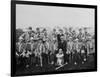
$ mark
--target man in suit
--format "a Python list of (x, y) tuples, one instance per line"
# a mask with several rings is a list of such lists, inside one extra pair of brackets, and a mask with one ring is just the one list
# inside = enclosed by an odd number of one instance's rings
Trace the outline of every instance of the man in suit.
[(58, 50), (60, 48), (61, 38), (61, 36), (64, 36), (63, 31), (62, 29), (59, 29), (59, 34), (57, 34), (57, 38), (58, 44)]
[(59, 44), (59, 45), (58, 49), (62, 49), (64, 56), (64, 63), (66, 63), (67, 59), (66, 50), (67, 52), (67, 43), (65, 39), (64, 40), (64, 36), (63, 34), (60, 38), (61, 40)]

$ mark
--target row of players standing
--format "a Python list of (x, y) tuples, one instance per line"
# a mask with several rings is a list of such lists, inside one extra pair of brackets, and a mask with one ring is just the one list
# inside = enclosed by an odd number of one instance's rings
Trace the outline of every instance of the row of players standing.
[[(19, 37), (19, 41), (24, 41), (25, 45), (27, 42), (27, 44), (32, 43), (28, 46), (26, 46), (25, 51), (29, 50), (31, 51), (30, 56), (32, 53), (32, 51), (35, 55), (39, 56), (40, 59), (43, 59), (39, 61), (41, 65), (42, 66), (49, 63), (54, 64), (61, 65), (65, 63), (69, 63), (72, 62), (77, 63), (80, 58), (82, 63), (83, 62), (86, 61), (86, 58), (88, 54), (89, 54), (91, 50), (92, 51), (94, 52), (95, 51), (94, 48), (95, 50), (94, 41), (94, 37), (89, 34), (86, 29), (85, 27), (84, 29), (84, 33), (82, 33), (82, 29), (79, 29), (79, 34), (76, 34), (76, 31), (71, 28), (68, 29), (70, 30), (65, 29), (65, 34), (64, 31), (61, 29), (59, 29), (59, 33), (57, 33), (56, 29), (53, 29), (53, 33), (52, 31), (51, 35), (47, 33), (47, 30), (45, 29), (42, 30), (44, 31), (40, 31), (40, 28), (37, 28), (35, 33), (34, 31), (33, 31), (31, 27), (30, 26), (29, 31), (28, 31), (24, 33)], [(36, 59), (37, 64), (38, 63), (38, 59)], [(42, 52), (42, 56), (41, 54)], [(43, 62), (44, 61), (46, 62)]]

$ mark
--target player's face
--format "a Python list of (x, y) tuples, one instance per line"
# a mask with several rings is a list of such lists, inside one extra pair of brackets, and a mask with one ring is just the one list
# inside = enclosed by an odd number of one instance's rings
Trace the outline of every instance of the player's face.
[(59, 53), (62, 53), (62, 49), (59, 49)]
[(70, 33), (72, 30), (72, 28), (69, 28)]
[(60, 32), (58, 33), (63, 34), (63, 31), (61, 30), (58, 31)]
[(39, 40), (39, 43), (42, 43), (42, 40)]
[(64, 36), (62, 36), (60, 37), (62, 41), (64, 40)]

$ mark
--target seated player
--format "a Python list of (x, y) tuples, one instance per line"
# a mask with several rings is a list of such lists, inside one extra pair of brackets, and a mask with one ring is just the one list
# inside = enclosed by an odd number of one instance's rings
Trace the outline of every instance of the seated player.
[(59, 51), (56, 55), (57, 59), (57, 65), (60, 66), (64, 64), (64, 55), (62, 49), (59, 49)]
[(85, 46), (83, 45), (80, 50), (80, 54), (82, 62), (83, 65), (85, 61), (86, 63), (87, 59), (87, 50)]

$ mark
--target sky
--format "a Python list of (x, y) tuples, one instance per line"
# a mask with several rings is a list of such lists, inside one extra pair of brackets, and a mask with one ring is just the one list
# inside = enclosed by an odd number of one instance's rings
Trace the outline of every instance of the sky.
[(16, 4), (16, 28), (20, 28), (25, 29), (31, 26), (34, 29), (39, 26), (40, 27), (48, 27), (46, 28), (50, 29), (54, 28), (58, 26), (62, 28), (65, 27), (72, 27), (76, 29), (80, 28), (81, 27), (91, 27), (93, 31), (94, 29), (94, 9), (86, 8), (67, 7), (63, 7), (49, 6), (32, 5), (18, 4)]

